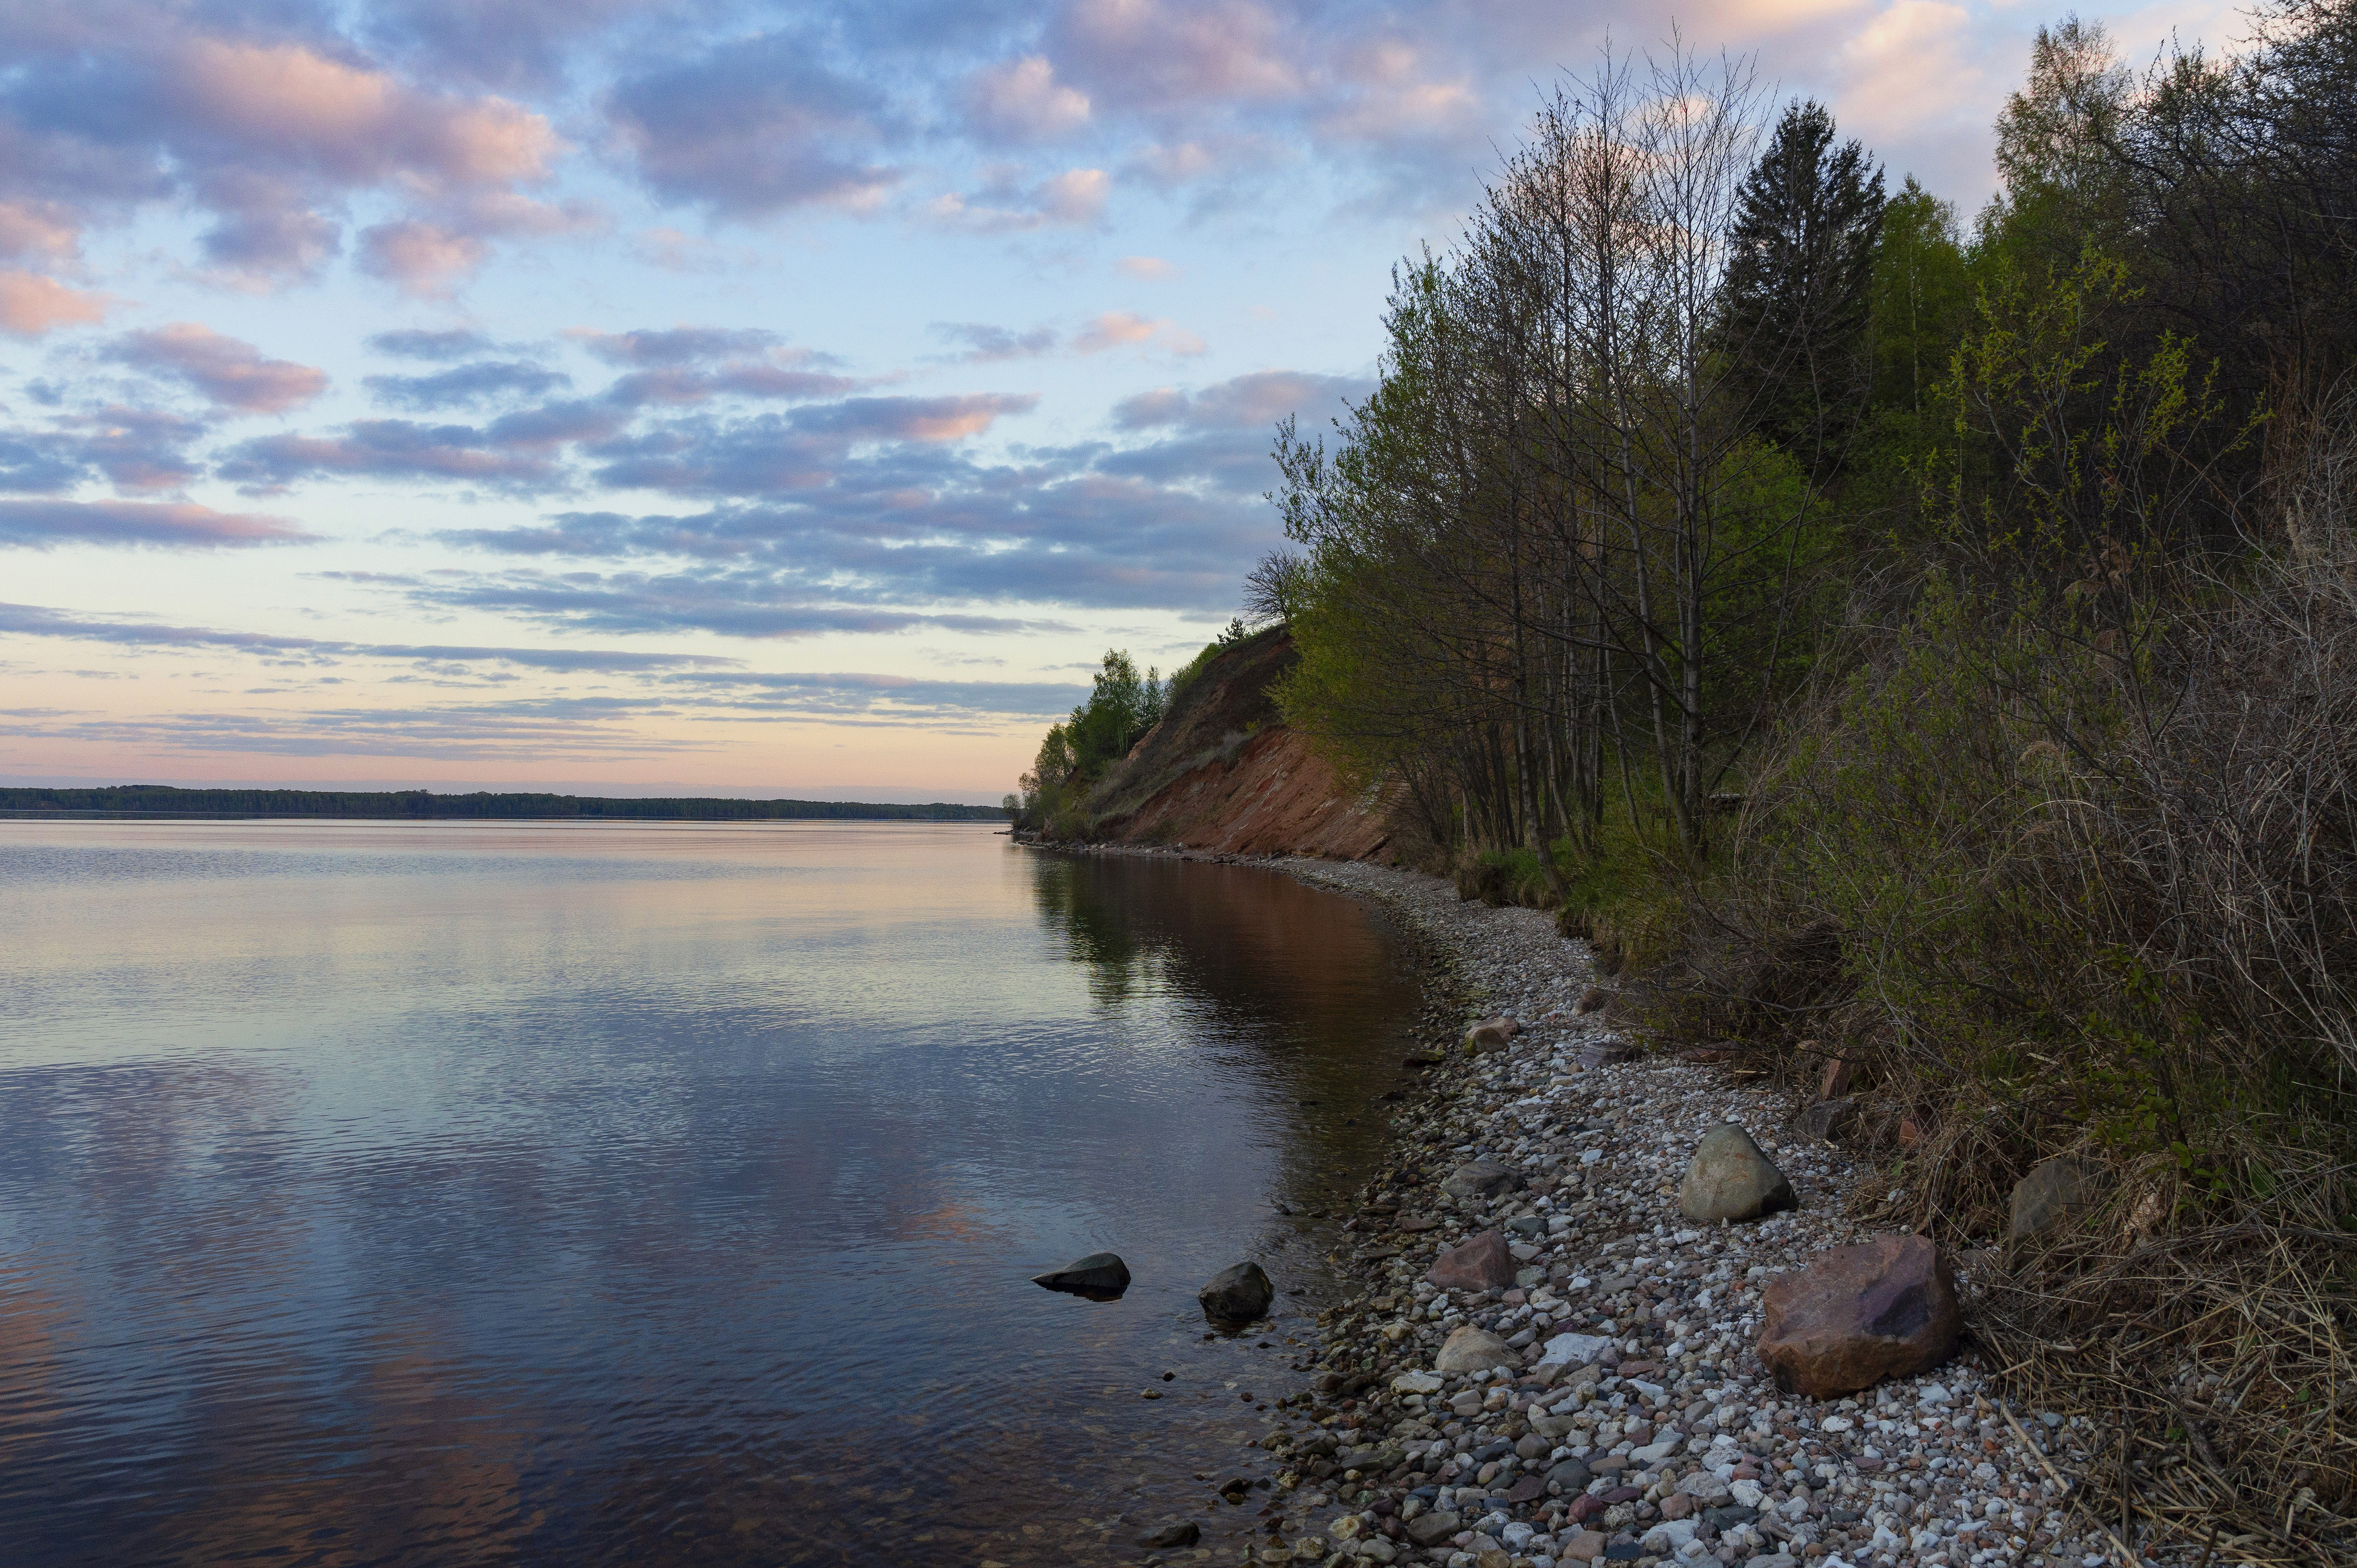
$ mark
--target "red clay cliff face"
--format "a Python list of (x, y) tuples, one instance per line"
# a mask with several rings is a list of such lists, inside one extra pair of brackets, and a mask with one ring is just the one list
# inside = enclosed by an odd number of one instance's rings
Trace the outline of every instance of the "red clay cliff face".
[(1182, 774), (1130, 813), (1101, 823), (1096, 835), (1103, 842), (1167, 844), (1217, 853), (1248, 854), (1299, 854), (1338, 859), (1379, 858), (1391, 835), (1379, 812), (1371, 812), (1294, 731), (1280, 725), (1251, 735), (1231, 758), (1206, 762)]
[(1140, 740), (1089, 801), (1090, 839), (1102, 843), (1168, 845), (1220, 854), (1297, 854), (1340, 859), (1383, 858), (1391, 835), (1383, 802), (1348, 788), (1299, 736), (1283, 724), (1270, 690), (1297, 659), (1288, 636), (1280, 628), (1252, 637), (1220, 654), (1182, 694), (1164, 721)]

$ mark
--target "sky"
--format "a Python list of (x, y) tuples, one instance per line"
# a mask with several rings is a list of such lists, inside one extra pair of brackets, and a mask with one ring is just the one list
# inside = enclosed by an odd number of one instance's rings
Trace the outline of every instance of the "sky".
[[(1682, 8), (1521, 0), (1078, 0), (747, 5), (597, 0), (0, 0), (0, 782), (210, 782), (996, 800), (1110, 647), (1167, 670), (1183, 663), (1235, 613), (1243, 575), (1275, 543), (1270, 433), (1286, 414), (1318, 428), (1371, 385), (1391, 266), (1426, 241), (1444, 247), (1544, 91), (1614, 48), (1659, 49), (1669, 36), (1750, 56), (1779, 97), (1814, 96), (1899, 178), (1911, 172), (1968, 213), (1991, 193), (1989, 124), (2050, 13), (2028, 0), (1726, 0)], [(2179, 3), (2083, 16), (2104, 20), (2133, 60), (2175, 36), (2227, 44), (2241, 31), (2227, 7)]]

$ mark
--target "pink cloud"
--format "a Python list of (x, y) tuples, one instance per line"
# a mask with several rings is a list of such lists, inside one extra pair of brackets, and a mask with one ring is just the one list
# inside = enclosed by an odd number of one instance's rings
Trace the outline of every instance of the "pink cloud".
[(317, 538), (287, 519), (264, 514), (225, 513), (197, 504), (119, 501), (0, 500), (0, 544), (47, 548), (64, 542), (203, 548), (310, 542)]
[(1057, 81), (1053, 65), (1044, 58), (1032, 56), (982, 68), (969, 79), (964, 96), (969, 124), (986, 139), (1000, 141), (1043, 141), (1069, 134), (1088, 123), (1092, 111), (1089, 95)]
[(362, 232), (360, 267), (416, 298), (445, 298), (478, 270), (489, 255), (490, 246), (482, 237), (424, 220), (408, 220), (375, 226)]
[(1297, 62), (1303, 55), (1283, 37), (1280, 26), (1266, 7), (1250, 3), (1203, 4), (1191, 0), (1080, 0), (1063, 21), (1060, 55), (1077, 67), (1081, 80), (1106, 84), (1126, 104), (1148, 108), (1187, 107), (1211, 102), (1278, 101), (1298, 96), (1306, 85)]
[(933, 199), (924, 209), (933, 220), (983, 232), (998, 232), (1059, 226), (1086, 227), (1100, 220), (1112, 188), (1111, 176), (1100, 168), (1072, 168), (1025, 188), (1014, 184), (1012, 169), (1002, 169), (993, 184), (971, 196), (951, 193)]
[(311, 401), (326, 389), (328, 378), (318, 369), (264, 356), (253, 345), (217, 333), (197, 322), (180, 322), (160, 328), (129, 334), (111, 351), (111, 358), (179, 380), (203, 394), (217, 406), (243, 413), (280, 413)]
[(78, 248), (79, 228), (71, 214), (52, 201), (0, 201), (0, 255), (12, 258), (38, 257), (59, 262), (73, 255)]
[(1134, 312), (1104, 312), (1091, 319), (1073, 341), (1074, 349), (1087, 355), (1129, 345), (1147, 346), (1157, 342), (1171, 353), (1183, 356), (1200, 355), (1208, 349), (1203, 338), (1167, 319), (1149, 319)]
[(463, 99), (409, 88), (385, 72), (333, 60), (297, 45), (259, 46), (199, 38), (187, 47), (178, 64), (177, 92), (187, 112), (215, 136), (266, 149), (356, 181), (374, 183), (400, 175), (458, 186), (496, 186), (544, 178), (561, 145), (544, 117), (499, 97)]
[(104, 295), (80, 292), (45, 277), (24, 272), (0, 272), (0, 330), (18, 337), (38, 337), (58, 327), (98, 322), (103, 317), (108, 301)]

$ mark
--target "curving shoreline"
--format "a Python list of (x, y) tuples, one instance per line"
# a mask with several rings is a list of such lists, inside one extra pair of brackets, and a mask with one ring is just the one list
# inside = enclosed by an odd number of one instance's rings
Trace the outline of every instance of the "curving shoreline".
[[(1585, 945), (1562, 940), (1544, 913), (1463, 903), (1442, 879), (1366, 863), (1197, 854), (1265, 866), (1378, 905), (1435, 953), (1463, 1004), (1519, 1018), (1524, 1030), (1504, 1051), (1471, 1058), (1451, 1048), (1394, 1124), (1392, 1157), (1361, 1192), (1354, 1252), (1331, 1261), (1358, 1291), (1321, 1316), (1310, 1341), (1318, 1391), (1288, 1397), (1256, 1445), (1268, 1454), (1270, 1497), (1244, 1561), (1426, 1563), (1456, 1568), (1544, 1568), (1598, 1560), (1652, 1568), (2075, 1568), (2133, 1556), (2072, 1510), (2061, 1475), (2093, 1434), (2079, 1422), (1997, 1404), (1972, 1347), (1923, 1377), (1885, 1381), (1852, 1399), (1823, 1403), (1777, 1392), (1752, 1348), (1763, 1286), (1823, 1251), (1878, 1233), (1858, 1186), (1878, 1179), (1872, 1166), (1789, 1129), (1799, 1104), (1704, 1066), (1656, 1057), (1583, 1069), (1581, 1050), (1619, 1041), (1601, 1015), (1572, 1011), (1592, 979)], [(1704, 1228), (1678, 1214), (1674, 1187), (1703, 1131), (1726, 1120), (1745, 1124), (1795, 1187), (1800, 1208), (1760, 1222)], [(1467, 1324), (1496, 1331), (1526, 1364), (1565, 1332), (1610, 1338), (1592, 1362), (1436, 1375), (1433, 1359), (1449, 1330)], [(1439, 1249), (1497, 1227), (1514, 1239), (1518, 1283), (1506, 1291), (1440, 1293), (1424, 1278)], [(1525, 1188), (1486, 1199), (1438, 1192), (1455, 1167), (1485, 1155), (1530, 1177)], [(1120, 845), (1092, 854), (1173, 854)]]

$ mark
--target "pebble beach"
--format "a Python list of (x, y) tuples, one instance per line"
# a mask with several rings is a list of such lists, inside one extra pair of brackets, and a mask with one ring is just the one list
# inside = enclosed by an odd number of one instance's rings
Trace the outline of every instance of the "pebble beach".
[[(1460, 901), (1448, 881), (1365, 862), (1263, 861), (1306, 882), (1373, 901), (1425, 944), (1467, 1015), (1514, 1021), (1503, 1047), (1470, 1055), (1457, 1036), (1435, 1040), (1421, 1086), (1394, 1114), (1392, 1158), (1361, 1189), (1333, 1262), (1346, 1295), (1291, 1335), (1309, 1386), (1261, 1411), (1244, 1467), (1218, 1482), (1231, 1505), (1257, 1510), (1243, 1561), (1537, 1568), (1590, 1563), (1758, 1568), (2091, 1568), (2136, 1560), (2070, 1502), (2067, 1477), (2087, 1434), (2064, 1415), (2000, 1404), (1970, 1339), (1943, 1364), (1825, 1402), (1780, 1391), (1755, 1349), (1767, 1286), (1827, 1251), (1877, 1237), (1877, 1169), (1794, 1126), (1803, 1104), (1709, 1066), (1640, 1052), (1594, 1004), (1590, 955), (1542, 912)], [(1679, 1185), (1704, 1134), (1729, 1122), (1742, 1127), (1790, 1183), (1797, 1206), (1758, 1220), (1698, 1224), (1680, 1211)], [(1427, 1277), (1441, 1253), (1493, 1230), (1511, 1247), (1511, 1285), (1446, 1289)], [(1501, 1340), (1494, 1367), (1437, 1370), (1451, 1336), (1471, 1326)], [(1213, 1549), (1178, 1530), (1146, 1563), (1209, 1560)], [(1467, 1186), (1467, 1165), (1512, 1173), (1489, 1197)]]

